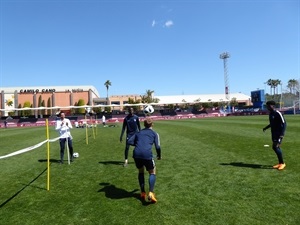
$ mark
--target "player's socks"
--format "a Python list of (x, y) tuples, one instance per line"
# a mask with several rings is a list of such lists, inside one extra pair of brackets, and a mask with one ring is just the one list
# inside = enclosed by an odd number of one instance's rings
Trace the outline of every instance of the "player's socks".
[(156, 175), (154, 174), (150, 174), (149, 177), (149, 191), (152, 192), (154, 191), (154, 188), (156, 180)]
[(141, 191), (141, 192), (145, 192), (145, 184), (144, 177), (144, 173), (139, 173), (138, 175), (138, 179)]
[(279, 164), (283, 164), (283, 156), (281, 148), (277, 147), (273, 148), (273, 149), (275, 152), (277, 156), (279, 163)]

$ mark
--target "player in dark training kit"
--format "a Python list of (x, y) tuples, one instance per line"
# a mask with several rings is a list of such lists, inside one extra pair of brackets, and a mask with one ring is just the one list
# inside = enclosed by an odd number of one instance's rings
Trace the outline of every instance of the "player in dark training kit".
[(128, 141), (129, 144), (135, 146), (133, 153), (133, 157), (138, 171), (138, 179), (141, 191), (141, 196), (142, 200), (146, 200), (145, 184), (144, 173), (145, 167), (149, 174), (149, 189), (148, 200), (153, 203), (156, 203), (157, 201), (153, 192), (156, 180), (156, 168), (152, 153), (152, 147), (154, 144), (156, 151), (157, 155), (157, 159), (160, 160), (161, 158), (161, 151), (159, 135), (152, 128), (153, 122), (151, 118), (146, 118), (144, 121), (145, 128), (131, 137)]
[(276, 103), (273, 101), (268, 101), (266, 104), (269, 111), (269, 125), (263, 128), (264, 133), (266, 129), (271, 128), (272, 142), (273, 142), (272, 147), (272, 148), (276, 154), (278, 159), (278, 164), (277, 164), (272, 167), (279, 170), (283, 170), (286, 166), (283, 159), (282, 151), (280, 147), (284, 136), (285, 134), (286, 127), (286, 123), (285, 119), (281, 113), (277, 110), (275, 108)]
[(124, 118), (123, 123), (122, 129), (120, 137), (120, 142), (122, 142), (122, 139), (125, 131), (126, 129), (126, 142), (124, 155), (125, 157), (124, 167), (126, 167), (128, 164), (128, 157), (129, 149), (130, 145), (128, 143), (128, 139), (136, 133), (141, 130), (139, 118), (138, 116), (134, 114), (134, 110), (133, 108), (129, 108), (128, 110), (129, 114)]

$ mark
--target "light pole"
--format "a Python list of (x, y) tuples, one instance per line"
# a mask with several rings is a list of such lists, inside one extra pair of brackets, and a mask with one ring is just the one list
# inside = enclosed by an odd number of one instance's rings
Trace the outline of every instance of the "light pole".
[(282, 100), (283, 96), (282, 91), (282, 83), (280, 83), (281, 87), (281, 91), (280, 104), (280, 109), (282, 109)]
[(299, 95), (298, 98), (299, 96), (298, 101), (298, 108), (300, 111), (300, 79), (299, 77), (298, 84), (298, 93)]
[(222, 107), (219, 107), (223, 110), (224, 110), (223, 103), (223, 99), (220, 99), (220, 106)]
[(230, 111), (230, 97), (229, 84), (228, 73), (227, 64), (227, 60), (230, 56), (231, 55), (227, 52), (223, 52), (225, 53), (220, 54), (220, 59), (222, 59), (224, 64), (224, 73), (225, 89), (225, 97), (228, 101), (229, 113)]

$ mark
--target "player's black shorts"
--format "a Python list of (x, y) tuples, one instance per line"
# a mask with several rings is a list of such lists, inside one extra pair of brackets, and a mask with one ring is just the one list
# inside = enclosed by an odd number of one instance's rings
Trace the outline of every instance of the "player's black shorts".
[(282, 141), (282, 137), (281, 139), (279, 135), (272, 135), (272, 140), (273, 142), (281, 144)]
[(147, 171), (152, 170), (155, 168), (155, 163), (153, 159), (147, 160), (149, 159), (144, 159), (134, 158), (135, 163), (137, 168), (139, 169), (143, 167), (144, 165)]

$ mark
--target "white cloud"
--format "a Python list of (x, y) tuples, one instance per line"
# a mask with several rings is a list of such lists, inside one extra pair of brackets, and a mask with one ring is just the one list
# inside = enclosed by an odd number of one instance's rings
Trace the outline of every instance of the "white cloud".
[(160, 26), (164, 28), (168, 28), (174, 25), (174, 22), (171, 20), (167, 20), (166, 22), (162, 21), (152, 20), (151, 27)]
[(174, 25), (173, 21), (171, 20), (169, 20), (165, 22), (165, 27), (170, 27)]
[(154, 27), (156, 25), (156, 21), (154, 19), (152, 22), (152, 25), (150, 26)]

